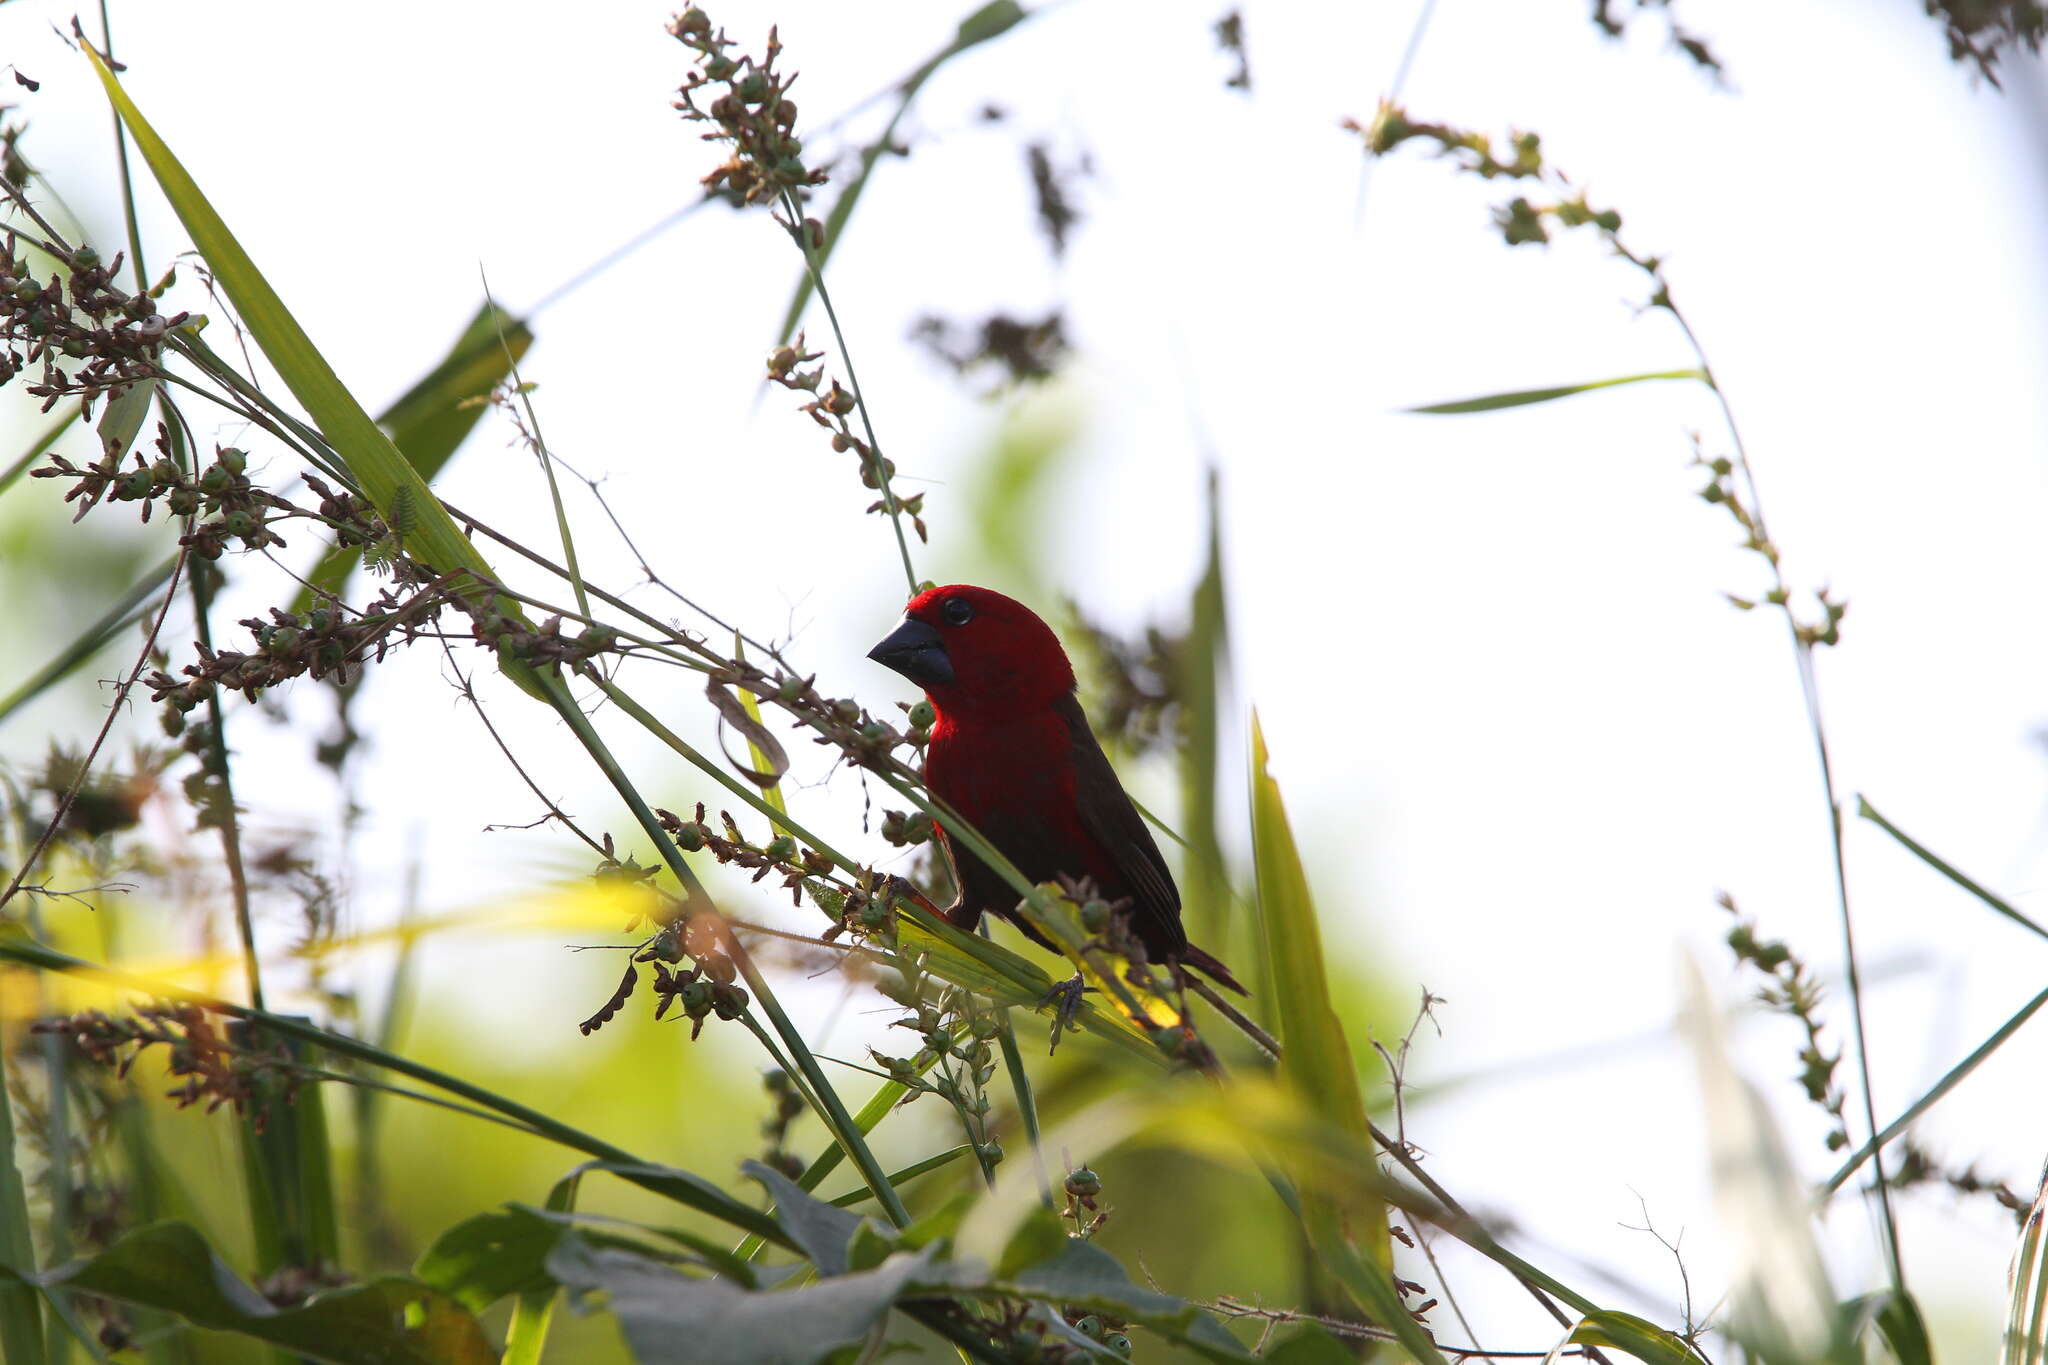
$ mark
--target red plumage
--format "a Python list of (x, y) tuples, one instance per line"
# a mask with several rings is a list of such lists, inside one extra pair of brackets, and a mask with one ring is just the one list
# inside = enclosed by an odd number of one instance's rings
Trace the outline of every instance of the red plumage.
[[(1186, 940), (1178, 893), (1158, 846), (1110, 765), (1077, 702), (1073, 669), (1055, 634), (1034, 612), (1007, 596), (977, 586), (952, 585), (924, 591), (907, 606), (903, 624), (870, 655), (924, 686), (937, 715), (926, 754), (925, 779), (933, 794), (975, 827), (1033, 883), (1087, 876), (1109, 901), (1129, 900), (1130, 926), (1154, 961), (1195, 969), (1241, 994), (1243, 989), (1223, 964)], [(1052, 947), (1015, 913), (1017, 892), (972, 852), (948, 839), (959, 874), (960, 896), (945, 912), (954, 924), (971, 930), (985, 912), (1007, 919), (1044, 946)]]

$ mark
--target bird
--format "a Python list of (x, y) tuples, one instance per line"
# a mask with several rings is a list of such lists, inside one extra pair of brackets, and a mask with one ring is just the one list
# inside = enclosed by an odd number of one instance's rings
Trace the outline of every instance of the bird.
[[(1128, 903), (1128, 925), (1151, 961), (1165, 963), (1178, 981), (1189, 968), (1240, 994), (1248, 994), (1224, 964), (1186, 938), (1178, 889), (1151, 833), (1111, 766), (1078, 701), (1073, 667), (1055, 632), (1026, 605), (989, 588), (957, 584), (927, 588), (909, 601), (900, 624), (867, 655), (923, 688), (935, 714), (926, 749), (924, 779), (931, 794), (971, 825), (1033, 884), (1087, 878), (1104, 901)], [(1017, 889), (933, 821), (957, 868), (958, 895), (941, 913), (956, 927), (972, 932), (986, 913), (1007, 920), (1043, 947), (1059, 950), (1017, 913)]]

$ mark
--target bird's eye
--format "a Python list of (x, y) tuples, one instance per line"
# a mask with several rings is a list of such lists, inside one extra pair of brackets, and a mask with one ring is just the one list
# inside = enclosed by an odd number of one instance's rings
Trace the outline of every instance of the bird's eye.
[(974, 618), (975, 612), (972, 603), (961, 597), (948, 598), (942, 605), (941, 614), (947, 623), (954, 626), (964, 626)]

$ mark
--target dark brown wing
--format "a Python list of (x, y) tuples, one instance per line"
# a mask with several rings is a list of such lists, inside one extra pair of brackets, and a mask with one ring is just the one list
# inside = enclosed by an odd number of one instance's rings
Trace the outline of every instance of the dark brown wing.
[(1110, 864), (1097, 872), (1107, 895), (1131, 897), (1131, 925), (1155, 961), (1179, 959), (1187, 949), (1179, 895), (1160, 850), (1102, 750), (1074, 694), (1068, 692), (1054, 706), (1068, 727), (1075, 784), (1074, 800), (1079, 824)]
[(1075, 695), (1069, 692), (1054, 707), (1068, 726), (1076, 784), (1075, 806), (1082, 829), (1110, 861), (1117, 878), (1097, 873), (1110, 895), (1132, 897), (1132, 926), (1153, 959), (1193, 968), (1239, 994), (1249, 994), (1221, 961), (1187, 940), (1178, 891), (1145, 819), (1137, 810), (1095, 738)]

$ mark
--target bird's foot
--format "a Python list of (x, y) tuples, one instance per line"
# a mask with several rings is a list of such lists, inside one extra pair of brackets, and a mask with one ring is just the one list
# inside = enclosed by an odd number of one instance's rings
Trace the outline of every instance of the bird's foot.
[(1054, 1020), (1051, 1032), (1051, 1050), (1055, 1051), (1063, 1033), (1078, 1028), (1075, 1019), (1087, 989), (1083, 976), (1078, 973), (1072, 978), (1056, 984), (1038, 1001), (1037, 1007), (1041, 1009), (1050, 1004), (1055, 1006)]

